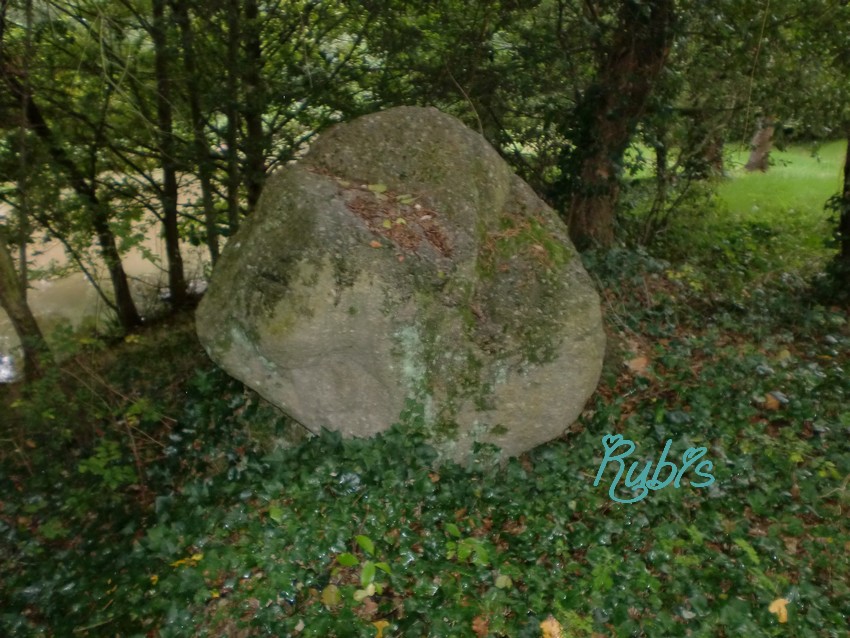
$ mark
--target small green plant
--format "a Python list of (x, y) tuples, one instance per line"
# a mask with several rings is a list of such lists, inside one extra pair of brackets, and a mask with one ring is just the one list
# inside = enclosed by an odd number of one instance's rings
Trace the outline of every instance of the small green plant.
[(120, 445), (114, 441), (104, 439), (95, 447), (93, 455), (79, 463), (78, 470), (84, 474), (90, 474), (100, 479), (107, 490), (113, 492), (136, 481), (137, 475), (132, 465), (122, 462), (124, 456)]
[(486, 567), (490, 564), (489, 553), (485, 543), (479, 539), (472, 537), (463, 537), (460, 530), (456, 524), (452, 523), (446, 523), (445, 527), (446, 533), (454, 539), (446, 542), (446, 555), (447, 559), (451, 560), (455, 559), (462, 563), (469, 561), (474, 565), (481, 567)]
[(383, 593), (384, 585), (377, 576), (379, 571), (389, 576), (393, 573), (387, 561), (374, 561), (375, 547), (373, 541), (366, 535), (356, 535), (355, 542), (369, 558), (361, 561), (356, 555), (347, 552), (339, 555), (336, 560), (341, 566), (349, 568), (360, 567), (359, 576), (360, 587), (353, 592), (353, 599), (358, 602), (363, 602), (366, 598)]

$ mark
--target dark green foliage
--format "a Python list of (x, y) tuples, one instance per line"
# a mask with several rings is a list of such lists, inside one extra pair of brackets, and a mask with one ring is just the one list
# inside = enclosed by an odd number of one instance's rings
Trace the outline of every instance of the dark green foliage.
[[(471, 468), (439, 464), (419, 431), (422, 406), (412, 405), (402, 424), (372, 441), (345, 441), (328, 432), (292, 448), (298, 434), (256, 396), (212, 367), (197, 345), (190, 319), (129, 337), (120, 347), (65, 339), (55, 353), (73, 358), (26, 389), (0, 386), (0, 636), (376, 636), (374, 621), (387, 620), (384, 636), (471, 636), (486, 623), (488, 636), (540, 636), (539, 623), (552, 613), (568, 636), (838, 637), (847, 635), (850, 592), (850, 428), (847, 313), (813, 294), (795, 257), (814, 253), (801, 238), (828, 234), (797, 214), (771, 181), (759, 204), (774, 203), (773, 220), (717, 214), (706, 177), (716, 176), (712, 153), (721, 143), (749, 138), (757, 114), (774, 113), (808, 137), (827, 137), (846, 123), (846, 2), (748, 2), (677, 3), (682, 28), (646, 108), (627, 123), (662, 172), (626, 188), (620, 221), (628, 243), (650, 248), (584, 255), (603, 294), (611, 348), (602, 383), (584, 416), (564, 437), (500, 468), (483, 448)], [(541, 194), (568, 192), (582, 151), (581, 122), (599, 111), (587, 95), (615, 32), (617, 3), (512, 2), (416, 3), (400, 0), (389, 3), (263, 3), (260, 22), (240, 3), (168, 3), (188, 9), (198, 67), (196, 76), (183, 63), (186, 47), (175, 23), (168, 25), (180, 171), (208, 175), (219, 194), (206, 221), (193, 209), (182, 210), (180, 233), (197, 245), (239, 225), (241, 194), (255, 196), (264, 170), (286, 162), (333, 121), (400, 103), (436, 104), (482, 132)], [(105, 205), (122, 250), (136, 241), (145, 188), (106, 176), (151, 174), (153, 88), (149, 42), (132, 37), (148, 17), (146, 3), (80, 3), (35, 17), (32, 55), (26, 60), (20, 2), (11, 2), (5, 33), (4, 83), (15, 85), (20, 64), (30, 64), (29, 85), (52, 130), (54, 146), (31, 139), (28, 169), (33, 228), (66, 239), (76, 251), (88, 252), (94, 221), (82, 187), (74, 196), (51, 148), (61, 147)], [(691, 446), (707, 446), (717, 481), (706, 490), (666, 488), (635, 505), (615, 505), (592, 481), (602, 456), (601, 437), (614, 431), (636, 441), (640, 458), (655, 458), (668, 438), (676, 455)], [(0, 164), (4, 185), (17, 180), (20, 106), (6, 90)], [(619, 184), (624, 172), (647, 173), (653, 162), (628, 164), (616, 146), (609, 176)], [(787, 626), (767, 609), (777, 597), (789, 600)], [(836, 270), (828, 283), (846, 288), (847, 270)], [(15, 238), (21, 221), (12, 214), (6, 223)], [(14, 188), (3, 186), (3, 200), (15, 204)], [(201, 118), (190, 118), (193, 92)]]
[[(71, 449), (57, 437), (50, 456), (39, 456), (43, 441), (27, 453), (31, 475), (10, 455), (3, 460), (4, 501), (0, 520), (3, 612), (0, 622), (4, 634), (204, 636), (243, 635), (376, 636), (375, 620), (389, 621), (384, 636), (473, 635), (473, 623), (487, 621), (491, 636), (540, 636), (539, 623), (553, 613), (570, 637), (617, 636), (841, 636), (848, 630), (844, 613), (850, 579), (847, 478), (850, 474), (847, 359), (850, 343), (846, 314), (809, 302), (805, 286), (791, 278), (770, 280), (747, 299), (730, 296), (693, 306), (687, 282), (670, 275), (676, 269), (643, 253), (616, 251), (586, 258), (605, 294), (613, 350), (625, 361), (641, 353), (651, 361), (645, 375), (632, 375), (613, 363), (583, 419), (565, 437), (503, 467), (493, 465), (484, 449), (470, 469), (439, 464), (419, 429), (422, 408), (412, 404), (402, 424), (371, 441), (347, 441), (327, 432), (294, 448), (277, 445), (286, 427), (239, 385), (196, 358), (197, 371), (179, 379), (116, 363), (107, 374), (112, 388), (140, 387), (140, 394), (120, 407), (120, 415), (161, 442), (142, 455), (143, 488), (129, 438), (104, 411), (95, 411), (104, 433)], [(666, 488), (636, 505), (617, 505), (591, 484), (602, 455), (600, 438), (613, 431), (637, 442), (639, 458), (654, 458), (669, 438), (677, 455), (690, 446), (707, 446), (717, 482), (706, 490)], [(767, 608), (776, 597), (789, 599), (789, 625), (781, 626)], [(31, 395), (9, 410), (31, 409), (27, 427), (36, 428), (36, 404), (48, 398)], [(86, 423), (82, 413), (66, 429), (71, 440)], [(788, 403), (772, 410), (765, 397), (778, 392)], [(92, 398), (83, 392), (66, 398), (68, 408)], [(193, 342), (185, 332), (163, 351)], [(709, 275), (690, 266), (694, 281)], [(154, 345), (130, 344), (141, 354)]]

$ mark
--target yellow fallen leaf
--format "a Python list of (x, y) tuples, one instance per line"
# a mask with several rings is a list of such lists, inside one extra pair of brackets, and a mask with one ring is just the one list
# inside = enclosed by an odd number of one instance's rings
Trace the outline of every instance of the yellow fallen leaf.
[(788, 599), (780, 598), (772, 602), (769, 607), (769, 611), (777, 615), (778, 621), (780, 623), (787, 623), (788, 613), (786, 607), (789, 603)]
[(157, 584), (159, 579), (158, 575), (155, 574), (150, 576), (150, 580), (152, 585), (156, 585)]
[(547, 619), (540, 623), (541, 634), (541, 638), (563, 638), (562, 627), (558, 621), (554, 617), (550, 615)]
[(179, 567), (185, 565), (191, 566), (195, 566), (198, 562), (202, 560), (204, 556), (203, 553), (196, 553), (189, 557), (175, 561), (170, 564), (173, 567)]
[(391, 624), (385, 620), (380, 620), (378, 621), (374, 621), (372, 624), (376, 627), (377, 631), (376, 638), (383, 638), (383, 630)]
[(334, 584), (330, 584), (324, 588), (321, 595), (322, 604), (328, 609), (330, 609), (338, 605), (341, 601), (341, 594), (338, 587)]
[(778, 411), (781, 407), (781, 403), (777, 397), (772, 393), (767, 393), (765, 396), (764, 405), (765, 409), (771, 411)]

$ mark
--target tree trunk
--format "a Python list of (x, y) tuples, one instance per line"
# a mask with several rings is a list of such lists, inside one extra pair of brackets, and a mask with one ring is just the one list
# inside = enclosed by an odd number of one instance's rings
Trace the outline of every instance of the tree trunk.
[[(29, 84), (30, 72), (30, 61), (33, 57), (33, 31), (32, 27), (33, 19), (33, 0), (25, 0), (25, 36), (23, 62), (23, 90), (20, 102), (21, 110), (21, 120), (19, 130), (19, 160), (20, 172), (18, 181), (19, 203), (18, 217), (19, 221), (19, 272), (21, 291), (25, 302), (29, 283), (28, 262), (28, 246), (30, 230), (29, 199), (28, 177), (30, 172), (28, 147), (27, 104), (31, 89)], [(2, 46), (2, 38), (0, 38), (0, 46)]]
[(707, 167), (709, 176), (722, 176), (725, 170), (723, 153), (724, 147), (722, 132), (719, 129), (709, 134), (704, 143), (703, 155), (706, 167)]
[(23, 371), (24, 379), (29, 381), (39, 376), (43, 370), (43, 366), (51, 360), (50, 353), (40, 329), (26, 301), (25, 293), (20, 284), (4, 229), (0, 227), (0, 305), (5, 310), (22, 345), (23, 357)]
[(215, 265), (219, 256), (219, 246), (215, 212), (212, 193), (212, 182), (213, 168), (204, 131), (205, 124), (200, 102), (200, 91), (195, 53), (194, 36), (186, 0), (172, 0), (171, 5), (177, 22), (181, 31), (186, 88), (192, 126), (194, 154), (198, 167), (198, 174), (201, 190), (207, 243), (212, 264)]
[(684, 149), (685, 157), (683, 162), (685, 174), (692, 179), (704, 180), (723, 175), (724, 169), (723, 151), (724, 147), (723, 131), (720, 125), (710, 120), (704, 110), (695, 109), (687, 121), (688, 127)]
[(559, 162), (562, 175), (554, 190), (554, 199), (567, 218), (572, 239), (581, 250), (592, 246), (609, 247), (614, 240), (614, 213), (620, 190), (619, 173), (623, 156), (640, 118), (645, 110), (656, 80), (666, 61), (672, 40), (675, 9), (675, 0), (624, 0), (621, 4), (616, 31), (611, 44), (604, 53), (602, 64), (594, 80), (577, 105), (571, 125), (564, 133), (571, 143), (564, 151)]
[(131, 295), (128, 281), (122, 263), (115, 236), (109, 225), (109, 216), (105, 206), (98, 198), (94, 184), (88, 182), (68, 155), (64, 147), (54, 136), (53, 132), (32, 95), (28, 95), (18, 80), (8, 74), (3, 74), (13, 94), (26, 101), (26, 116), (28, 125), (45, 144), (51, 157), (60, 170), (64, 172), (72, 188), (85, 204), (92, 218), (92, 225), (97, 236), (102, 257), (110, 275), (115, 297), (114, 309), (123, 328), (128, 330), (141, 324), (141, 319)]
[(245, 0), (244, 42), (245, 58), (243, 80), (243, 90), (245, 98), (243, 113), (246, 129), (246, 135), (244, 148), (245, 158), (244, 172), (248, 213), (252, 212), (256, 206), (265, 181), (265, 156), (266, 148), (264, 128), (262, 119), (266, 105), (266, 93), (262, 76), (263, 58), (261, 39), (261, 22), (257, 0)]
[(772, 148), (772, 144), (774, 132), (774, 121), (772, 117), (767, 117), (760, 120), (758, 129), (754, 135), (751, 142), (751, 153), (745, 168), (749, 172), (756, 171), (767, 172), (769, 165), (769, 155)]
[(240, 63), (239, 48), (241, 37), (241, 20), (239, 4), (239, 0), (229, 0), (227, 4), (227, 18), (228, 27), (226, 80), (227, 84), (227, 106), (226, 111), (227, 125), (226, 134), (227, 156), (227, 193), (228, 227), (231, 236), (238, 229), (240, 222), (239, 187), (241, 183), (241, 176), (238, 152), (240, 123), (238, 98), (239, 92), (239, 75)]
[(843, 186), (841, 198), (839, 205), (840, 214), (839, 218), (838, 235), (840, 243), (840, 251), (837, 257), (840, 269), (844, 277), (843, 288), (850, 295), (850, 132), (847, 133), (847, 148), (845, 152), (845, 158), (843, 176)]
[(165, 19), (165, 0), (152, 0), (153, 16), (151, 33), (154, 49), (154, 60), (157, 92), (156, 96), (159, 152), (163, 176), (163, 181), (160, 191), (168, 268), (170, 299), (172, 306), (176, 308), (184, 307), (187, 302), (187, 290), (182, 257), (180, 249), (180, 237), (178, 223), (178, 191), (173, 124), (171, 81), (169, 69), (169, 51)]

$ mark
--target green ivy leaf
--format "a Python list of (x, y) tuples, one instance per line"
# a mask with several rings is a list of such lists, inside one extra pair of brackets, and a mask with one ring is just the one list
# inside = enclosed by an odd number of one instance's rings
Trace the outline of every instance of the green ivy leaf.
[(363, 535), (357, 535), (355, 539), (357, 543), (366, 554), (370, 555), (374, 555), (374, 544), (372, 540), (367, 536)]
[(760, 564), (760, 560), (756, 551), (750, 543), (744, 539), (740, 538), (734, 539), (734, 543), (745, 552), (748, 557), (753, 564), (758, 565)]
[(368, 561), (363, 564), (361, 572), (361, 584), (364, 588), (373, 583), (376, 573), (376, 565), (372, 561)]
[(503, 574), (499, 574), (495, 581), (495, 586), (500, 589), (510, 589), (513, 584), (512, 579), (508, 576)]
[(359, 561), (357, 557), (350, 553), (341, 553), (336, 559), (339, 564), (345, 567), (353, 567), (359, 564)]

